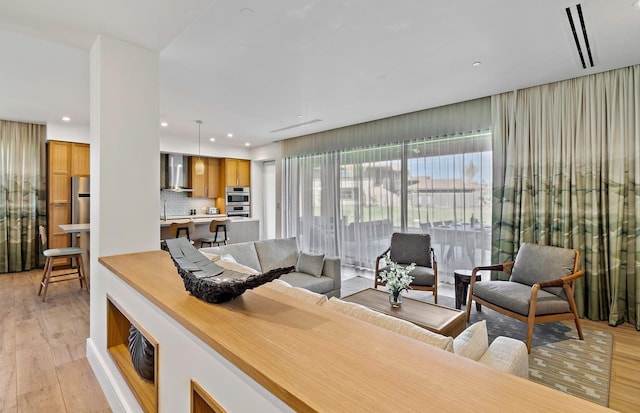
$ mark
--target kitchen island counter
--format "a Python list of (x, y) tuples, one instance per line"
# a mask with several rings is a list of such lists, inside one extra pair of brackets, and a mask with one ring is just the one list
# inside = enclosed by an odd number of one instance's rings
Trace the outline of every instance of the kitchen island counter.
[[(160, 219), (161, 240), (169, 237), (169, 227), (172, 222), (189, 221), (193, 221), (196, 227), (196, 232), (190, 237), (195, 241), (200, 238), (210, 236), (209, 225), (212, 220), (230, 219), (227, 227), (229, 243), (238, 243), (259, 240), (260, 236), (259, 227), (259, 219), (255, 218), (233, 217), (228, 217), (222, 214), (212, 215), (199, 214), (192, 216), (168, 216), (166, 220)], [(201, 247), (197, 243), (195, 247)]]

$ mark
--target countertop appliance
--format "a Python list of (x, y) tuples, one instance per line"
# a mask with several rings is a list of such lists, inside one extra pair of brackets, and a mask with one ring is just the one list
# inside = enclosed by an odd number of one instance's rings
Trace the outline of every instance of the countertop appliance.
[(210, 215), (214, 215), (218, 214), (218, 208), (214, 207), (209, 207), (208, 210), (208, 214)]
[[(71, 180), (71, 224), (86, 224), (90, 223), (90, 177), (72, 177)], [(72, 237), (76, 237), (71, 244), (84, 249), (88, 249), (89, 241), (89, 233), (77, 233), (72, 235)]]
[(233, 206), (250, 205), (250, 187), (226, 187), (226, 206)]

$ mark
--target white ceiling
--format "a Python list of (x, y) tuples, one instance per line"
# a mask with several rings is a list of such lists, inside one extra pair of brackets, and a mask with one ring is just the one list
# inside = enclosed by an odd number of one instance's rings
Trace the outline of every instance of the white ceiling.
[[(70, 116), (75, 124), (89, 124), (89, 95), (88, 52), (98, 32), (160, 52), (161, 119), (170, 125), (161, 134), (192, 139), (198, 134), (194, 119), (203, 119), (202, 137), (218, 139), (209, 145), (261, 145), (272, 141), (441, 105), (640, 63), (640, 10), (632, 6), (633, 0), (585, 0), (581, 2), (596, 67), (582, 70), (564, 9), (571, 6), (574, 14), (577, 1), (549, 0), (456, 0), (446, 1), (424, 0), (239, 0), (58, 0), (50, 3), (39, 0), (3, 0), (0, 4), (0, 118), (36, 122), (59, 122), (62, 115)], [(322, 121), (274, 133), (270, 132), (317, 119)], [(475, 60), (483, 63), (477, 67), (471, 66)]]

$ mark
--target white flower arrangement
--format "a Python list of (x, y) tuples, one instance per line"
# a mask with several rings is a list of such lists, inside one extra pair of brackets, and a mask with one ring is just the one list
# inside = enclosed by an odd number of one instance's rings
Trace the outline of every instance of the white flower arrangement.
[(387, 264), (388, 269), (380, 272), (379, 277), (386, 285), (390, 293), (393, 297), (397, 298), (401, 291), (407, 290), (414, 278), (414, 277), (408, 274), (415, 268), (416, 263), (412, 263), (407, 266), (403, 266), (391, 260), (388, 252), (385, 256), (385, 260)]

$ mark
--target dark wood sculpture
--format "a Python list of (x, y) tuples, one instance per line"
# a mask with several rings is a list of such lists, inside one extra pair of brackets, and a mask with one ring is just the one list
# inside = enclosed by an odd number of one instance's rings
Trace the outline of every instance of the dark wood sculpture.
[(291, 272), (295, 267), (278, 268), (262, 274), (247, 274), (224, 269), (208, 259), (202, 254), (185, 238), (165, 239), (168, 250), (180, 276), (183, 280), (186, 290), (196, 297), (210, 303), (221, 303), (232, 299), (242, 294), (248, 289), (254, 288), (278, 278), (282, 275)]

